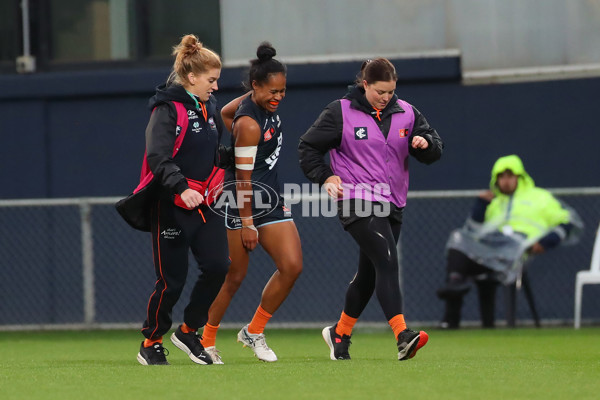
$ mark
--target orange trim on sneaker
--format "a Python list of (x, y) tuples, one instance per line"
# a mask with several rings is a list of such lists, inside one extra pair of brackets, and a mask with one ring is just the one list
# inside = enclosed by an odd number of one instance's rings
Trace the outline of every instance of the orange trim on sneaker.
[(419, 341), (416, 347), (409, 357), (407, 358), (412, 358), (416, 355), (417, 351), (423, 347), (427, 344), (429, 338), (428, 334), (424, 331), (420, 331), (419, 334)]
[(154, 340), (146, 339), (144, 341), (144, 347), (151, 347), (155, 344), (157, 343), (161, 343), (162, 345), (163, 338), (161, 337)]
[(181, 326), (181, 330), (182, 332), (187, 334), (188, 333), (192, 333), (196, 331), (196, 329), (193, 329), (189, 327), (186, 323), (183, 323)]
[(352, 330), (357, 321), (357, 318), (350, 317), (342, 311), (340, 318), (338, 322), (335, 330), (336, 334), (341, 336), (345, 335), (347, 336), (351, 336)]
[(258, 334), (263, 333), (266, 325), (272, 316), (273, 315), (266, 311), (259, 305), (256, 311), (252, 320), (248, 326), (248, 332), (252, 334)]
[(389, 320), (388, 322), (392, 329), (394, 333), (394, 337), (397, 338), (400, 333), (401, 332), (407, 328), (403, 314), (398, 314)]

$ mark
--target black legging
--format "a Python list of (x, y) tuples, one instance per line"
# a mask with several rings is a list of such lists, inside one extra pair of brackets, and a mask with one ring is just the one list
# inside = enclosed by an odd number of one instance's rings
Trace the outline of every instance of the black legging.
[(385, 217), (370, 216), (358, 220), (347, 227), (348, 231), (359, 245), (360, 250), (358, 270), (354, 278), (350, 283), (346, 293), (344, 311), (349, 317), (358, 318), (361, 314), (375, 291), (380, 304), (387, 320), (402, 313), (403, 305), (399, 282), (399, 265), (396, 245), (400, 235), (401, 223)]
[[(493, 271), (477, 263), (458, 250), (450, 249), (447, 255), (447, 282), (454, 281), (458, 283), (464, 283), (470, 278), (482, 275), (490, 275)], [(483, 279), (475, 279), (478, 292), (480, 314), (483, 327), (490, 328), (495, 327), (495, 303), (496, 291), (498, 284), (496, 280), (484, 277)], [(459, 326), (461, 318), (461, 311), (463, 303), (463, 295), (451, 297), (446, 299), (445, 313), (443, 321), (448, 323), (449, 327), (455, 328)]]

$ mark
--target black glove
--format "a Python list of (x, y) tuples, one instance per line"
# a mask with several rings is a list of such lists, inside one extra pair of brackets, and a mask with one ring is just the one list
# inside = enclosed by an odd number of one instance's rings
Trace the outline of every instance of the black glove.
[(216, 166), (220, 168), (226, 169), (230, 167), (234, 166), (234, 154), (233, 147), (228, 147), (221, 144), (220, 143), (217, 151), (217, 155)]

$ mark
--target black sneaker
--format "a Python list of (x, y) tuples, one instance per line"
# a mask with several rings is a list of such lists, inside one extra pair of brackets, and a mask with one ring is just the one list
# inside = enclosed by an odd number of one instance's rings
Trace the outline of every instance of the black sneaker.
[(351, 343), (350, 338), (352, 337), (347, 335), (339, 336), (335, 331), (337, 324), (330, 327), (326, 327), (322, 330), (322, 334), (323, 338), (330, 349), (330, 360), (350, 360), (351, 358), (348, 351)]
[(196, 332), (184, 333), (181, 329), (181, 324), (171, 336), (171, 340), (174, 345), (186, 353), (192, 361), (198, 364), (208, 365), (213, 364), (213, 362), (209, 354), (205, 350), (200, 341), (202, 337)]
[(165, 356), (168, 355), (168, 350), (163, 347), (161, 343), (156, 343), (149, 347), (144, 347), (144, 341), (142, 341), (139, 353), (138, 352), (137, 358), (138, 362), (143, 365), (169, 365)]
[(397, 340), (398, 356), (398, 361), (406, 360), (414, 357), (417, 351), (424, 346), (428, 341), (428, 334), (423, 331), (417, 332), (407, 329), (406, 329), (399, 333)]

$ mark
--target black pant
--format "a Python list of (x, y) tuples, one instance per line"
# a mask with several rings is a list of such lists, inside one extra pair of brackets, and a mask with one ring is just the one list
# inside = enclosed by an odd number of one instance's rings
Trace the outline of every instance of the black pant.
[(205, 325), (208, 320), (208, 310), (223, 284), (230, 262), (225, 228), (223, 218), (204, 206), (196, 210), (187, 210), (174, 205), (170, 200), (160, 200), (152, 210), (152, 224), (151, 228), (154, 264), (157, 279), (147, 307), (147, 316), (143, 326), (142, 332), (147, 339), (155, 339), (161, 337), (168, 332), (172, 324), (172, 310), (181, 295), (188, 273), (188, 258), (190, 248), (201, 272), (192, 290), (189, 302), (184, 311), (183, 321), (191, 328), (197, 329)]
[(375, 291), (380, 304), (387, 320), (391, 319), (396, 315), (401, 314), (403, 305), (399, 282), (399, 269), (396, 245), (400, 235), (401, 223), (385, 217), (370, 216), (356, 221), (349, 225), (347, 229), (359, 246), (360, 250), (358, 269), (346, 292), (344, 311), (349, 317), (358, 318), (361, 314)]
[[(447, 285), (450, 287), (456, 287), (466, 285), (469, 278), (476, 278), (475, 282), (478, 290), (479, 308), (483, 327), (490, 328), (495, 327), (495, 301), (498, 282), (491, 276), (493, 271), (477, 263), (458, 250), (450, 249), (447, 255)], [(466, 291), (457, 290), (455, 295), (446, 297), (445, 311), (443, 321), (447, 323), (450, 328), (455, 328), (459, 327), (461, 318), (461, 311), (463, 303), (463, 297)]]

